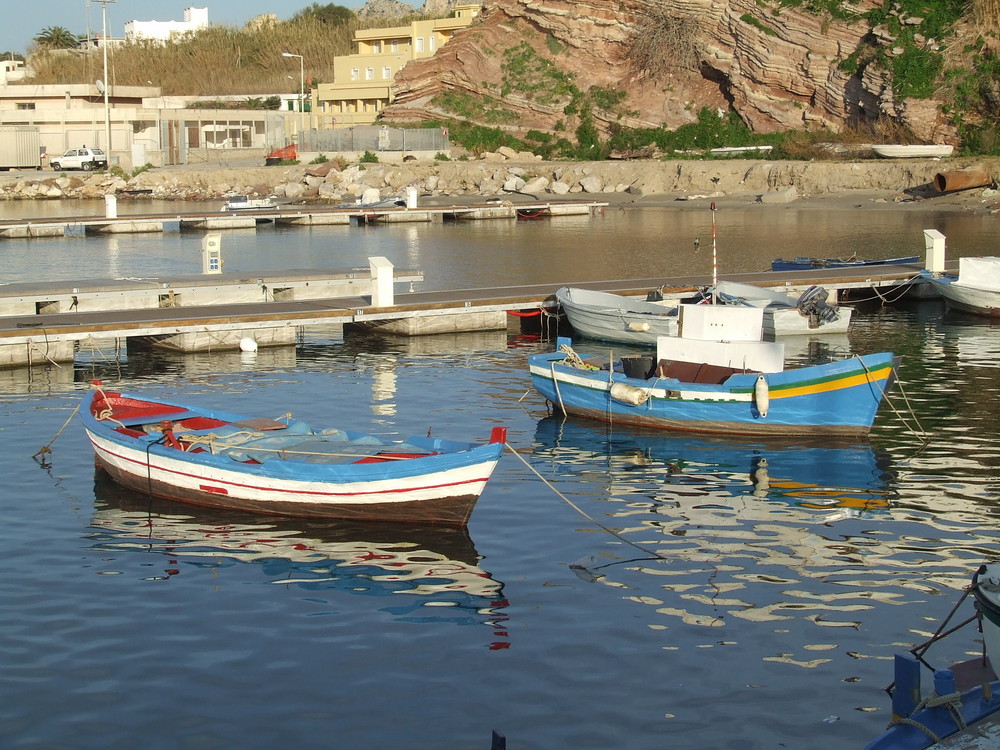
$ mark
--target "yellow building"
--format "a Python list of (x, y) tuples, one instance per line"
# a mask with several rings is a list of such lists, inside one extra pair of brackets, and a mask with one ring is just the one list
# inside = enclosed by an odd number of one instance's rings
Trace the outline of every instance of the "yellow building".
[(450, 39), (456, 30), (469, 26), (480, 11), (480, 4), (456, 5), (451, 18), (415, 21), (405, 26), (355, 31), (354, 39), (358, 53), (334, 58), (334, 83), (320, 83), (312, 93), (312, 126), (320, 129), (348, 127), (373, 123), (379, 112), (393, 100), (392, 87), (396, 75), (409, 61), (429, 57)]

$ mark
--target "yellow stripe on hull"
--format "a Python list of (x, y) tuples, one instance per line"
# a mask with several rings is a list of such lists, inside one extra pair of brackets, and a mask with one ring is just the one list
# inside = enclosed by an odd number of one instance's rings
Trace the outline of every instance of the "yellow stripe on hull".
[(845, 389), (851, 387), (887, 380), (892, 370), (892, 366), (886, 366), (877, 370), (836, 379), (830, 381), (797, 387), (785, 388), (778, 388), (770, 392), (770, 399), (776, 399), (821, 393)]

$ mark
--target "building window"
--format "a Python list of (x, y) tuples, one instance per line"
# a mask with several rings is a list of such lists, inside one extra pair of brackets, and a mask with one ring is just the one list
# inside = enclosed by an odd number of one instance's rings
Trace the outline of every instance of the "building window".
[(435, 38), (432, 34), (432, 36), (428, 38), (429, 47), (429, 51), (432, 52), (435, 50)]
[(351, 71), (351, 80), (356, 81), (360, 80), (360, 72), (358, 68), (353, 68)]
[(374, 80), (374, 67), (367, 67), (365, 73), (365, 80)]
[(424, 40), (421, 36), (415, 39), (415, 51), (418, 53), (422, 53), (424, 50)]
[(17, 110), (35, 110), (36, 106), (34, 102), (22, 103), (17, 103)]
[(383, 80), (391, 79), (392, 75), (390, 66), (383, 67), (382, 76)]
[(390, 45), (391, 51), (393, 53), (398, 53), (399, 49), (399, 44), (398, 40), (393, 40)]
[(380, 54), (382, 51), (382, 41), (377, 41), (372, 44), (372, 54)]

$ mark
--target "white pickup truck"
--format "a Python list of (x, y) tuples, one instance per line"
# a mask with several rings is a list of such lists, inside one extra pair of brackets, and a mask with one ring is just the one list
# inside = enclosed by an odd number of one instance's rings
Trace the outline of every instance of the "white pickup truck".
[(51, 159), (50, 164), (54, 170), (81, 169), (87, 171), (98, 169), (107, 169), (108, 163), (106, 154), (100, 149), (83, 147), (78, 149), (69, 149), (62, 155)]

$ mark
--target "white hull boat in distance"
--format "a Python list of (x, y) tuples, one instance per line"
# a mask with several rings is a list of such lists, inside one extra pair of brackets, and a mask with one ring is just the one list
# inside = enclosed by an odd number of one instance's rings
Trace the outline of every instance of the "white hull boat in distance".
[(116, 482), (135, 491), (170, 500), (223, 509), (286, 516), (464, 525), (500, 458), (506, 441), (504, 428), (494, 428), (488, 444), (463, 443), (427, 437), (388, 442), (371, 435), (336, 429), (314, 430), (308, 425), (287, 415), (281, 419), (253, 418), (106, 390), (96, 381), (95, 392), (83, 405), (79, 414), (94, 451), (96, 464)]
[(944, 144), (920, 144), (912, 145), (890, 144), (872, 145), (873, 153), (883, 158), (942, 158), (951, 156), (953, 152), (953, 146)]
[(224, 212), (237, 212), (274, 210), (279, 207), (272, 197), (258, 198), (252, 198), (246, 195), (235, 195), (228, 198), (226, 203), (221, 210)]
[[(884, 733), (865, 746), (865, 750), (924, 750), (928, 748), (955, 750), (995, 750), (1000, 744), (1000, 684), (994, 666), (1000, 662), (1000, 563), (988, 563), (979, 567), (961, 598), (928, 641), (895, 656), (893, 682), (889, 689), (892, 699), (892, 720)], [(929, 649), (938, 642), (950, 637), (970, 623), (977, 623), (982, 634), (983, 647), (981, 655), (946, 668), (933, 668), (928, 656)], [(949, 622), (969, 595), (974, 599), (975, 613), (954, 627)], [(926, 669), (932, 673), (933, 687), (925, 697), (921, 685), (921, 674)], [(979, 652), (978, 637), (972, 646)]]
[(959, 259), (959, 272), (957, 276), (945, 273), (937, 274), (927, 271), (923, 272), (924, 277), (932, 284), (944, 299), (948, 307), (965, 312), (991, 317), (1000, 317), (1000, 257), (991, 257), (970, 258), (964, 257)]

